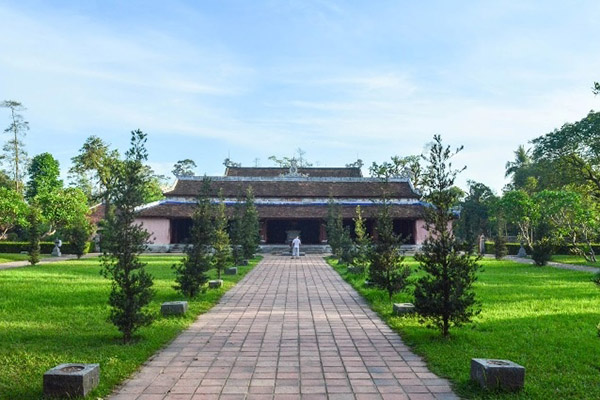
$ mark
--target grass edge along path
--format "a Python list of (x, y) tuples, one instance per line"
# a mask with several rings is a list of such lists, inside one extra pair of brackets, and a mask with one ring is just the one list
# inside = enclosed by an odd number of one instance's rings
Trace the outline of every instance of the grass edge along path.
[[(187, 300), (173, 288), (174, 276), (171, 265), (180, 260), (181, 256), (159, 256), (143, 255), (141, 260), (148, 263), (147, 270), (154, 278), (155, 295), (150, 307), (156, 318), (153, 324), (138, 331), (135, 342), (130, 345), (121, 345), (121, 335), (108, 320), (109, 308), (107, 303), (111, 282), (100, 275), (99, 259), (73, 260), (31, 267), (18, 268), (0, 271), (0, 399), (42, 399), (43, 372), (59, 364), (69, 362), (100, 363), (100, 385), (88, 397), (97, 398), (110, 394), (115, 387), (136, 372), (145, 361), (170, 342), (202, 314), (217, 304), (223, 294), (238, 282), (260, 261), (261, 257), (256, 257), (246, 266), (238, 267), (238, 276), (223, 275), (224, 285), (221, 289), (211, 289), (194, 299), (187, 299), (190, 308), (184, 317), (160, 317), (160, 303), (167, 301)], [(213, 280), (217, 276), (213, 269), (209, 274)]]
[[(478, 298), (482, 304), (482, 311), (473, 324), (451, 329), (450, 339), (442, 339), (439, 332), (419, 324), (417, 317), (397, 317), (392, 314), (392, 305), (383, 291), (364, 287), (364, 276), (347, 273), (346, 267), (330, 257), (327, 262), (367, 300), (371, 307), (393, 329), (401, 335), (403, 340), (417, 354), (424, 358), (432, 372), (451, 381), (456, 394), (466, 399), (600, 399), (600, 339), (597, 334), (596, 326), (600, 320), (600, 292), (590, 280), (591, 274), (583, 272), (521, 264), (509, 261), (482, 260), (483, 267), (475, 287)], [(516, 393), (485, 391), (469, 380), (470, 358), (494, 358), (509, 359), (526, 367), (525, 389)], [(411, 296), (403, 292), (394, 296), (393, 302), (412, 302)], [(409, 265), (416, 269), (417, 263), (407, 258)]]

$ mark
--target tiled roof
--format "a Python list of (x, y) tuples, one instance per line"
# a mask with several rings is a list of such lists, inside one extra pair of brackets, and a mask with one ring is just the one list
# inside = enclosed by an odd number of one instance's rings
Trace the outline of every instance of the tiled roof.
[[(289, 168), (266, 167), (228, 167), (225, 172), (225, 176), (238, 177), (276, 177), (287, 174), (289, 172)], [(360, 168), (320, 167), (312, 167), (308, 168), (298, 168), (298, 173), (312, 177), (362, 177), (362, 173)]]
[[(386, 185), (377, 180), (365, 178), (349, 178), (337, 180), (317, 179), (264, 179), (250, 179), (230, 180), (226, 178), (211, 181), (211, 195), (217, 197), (221, 190), (224, 197), (234, 198), (244, 195), (248, 187), (252, 187), (255, 197), (320, 198), (381, 198), (385, 194), (389, 198), (420, 199), (419, 194), (414, 191), (408, 181), (399, 180), (390, 182)], [(164, 193), (166, 197), (197, 197), (203, 181), (195, 179), (179, 179), (172, 191)]]

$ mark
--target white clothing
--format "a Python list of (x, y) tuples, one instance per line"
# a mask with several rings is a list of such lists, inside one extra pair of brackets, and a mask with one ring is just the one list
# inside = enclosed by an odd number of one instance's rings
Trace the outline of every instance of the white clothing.
[(297, 236), (292, 242), (292, 258), (298, 257), (299, 259), (299, 249), (301, 242), (299, 238)]

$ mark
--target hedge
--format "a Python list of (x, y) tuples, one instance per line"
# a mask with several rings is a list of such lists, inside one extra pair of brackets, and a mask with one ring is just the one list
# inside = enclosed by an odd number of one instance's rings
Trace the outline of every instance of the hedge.
[[(16, 242), (0, 241), (0, 253), (16, 253), (27, 252), (29, 247), (29, 242)], [(43, 254), (50, 254), (54, 247), (54, 242), (40, 242), (41, 252)], [(61, 248), (61, 253), (66, 254), (73, 254), (74, 252), (69, 242), (63, 242)], [(94, 242), (88, 242), (88, 244), (85, 253), (92, 251), (96, 248)]]
[[(553, 250), (553, 254), (563, 254), (565, 255), (572, 254), (571, 249), (574, 247), (571, 245), (562, 245), (558, 246), (555, 246)], [(509, 255), (517, 255), (520, 248), (520, 243), (506, 243)], [(494, 242), (485, 242), (485, 254), (495, 254), (495, 247)], [(600, 254), (600, 244), (592, 244), (592, 248), (596, 254)], [(525, 244), (524, 246), (528, 254), (532, 254)], [(583, 249), (585, 247), (583, 244), (577, 246)]]

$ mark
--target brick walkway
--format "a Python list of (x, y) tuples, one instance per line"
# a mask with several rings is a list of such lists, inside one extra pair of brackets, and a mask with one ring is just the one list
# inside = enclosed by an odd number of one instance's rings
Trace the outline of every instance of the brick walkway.
[(399, 337), (369, 309), (364, 300), (329, 267), (320, 256), (307, 256), (295, 261), (285, 257), (267, 255), (263, 261), (242, 281), (225, 295), (217, 306), (202, 316), (170, 345), (147, 362), (141, 371), (112, 396), (111, 400), (270, 399), (414, 399), (457, 399), (447, 382), (428, 371), (423, 361), (408, 350)]

